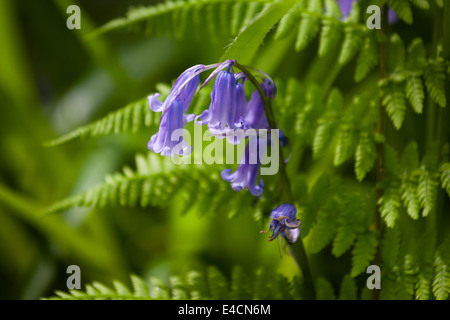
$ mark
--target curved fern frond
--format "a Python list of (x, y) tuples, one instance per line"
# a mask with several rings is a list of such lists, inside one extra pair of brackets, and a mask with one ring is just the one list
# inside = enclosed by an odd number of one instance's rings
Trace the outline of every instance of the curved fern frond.
[(388, 0), (388, 2), (391, 7), (395, 12), (397, 16), (408, 24), (412, 24), (413, 20), (413, 18), (411, 6), (408, 0)]
[(396, 129), (399, 130), (402, 126), (405, 115), (406, 107), (405, 95), (405, 91), (402, 84), (390, 79), (382, 84), (382, 94), (383, 96), (382, 103), (386, 108), (386, 110)]
[(376, 234), (373, 230), (364, 234), (361, 234), (357, 239), (352, 253), (353, 253), (352, 263), (351, 276), (355, 277), (366, 270), (366, 269), (371, 263), (375, 255), (376, 249), (378, 245), (378, 242)]
[[(211, 299), (215, 300), (226, 299), (246, 300), (257, 299), (271, 300), (280, 299), (299, 299), (296, 289), (302, 285), (293, 280), (289, 280), (279, 274), (270, 273), (266, 270), (259, 269), (254, 277), (249, 277), (238, 267), (232, 268), (232, 277), (229, 281), (220, 270), (214, 267), (209, 267), (203, 272), (195, 270), (190, 271), (186, 274), (178, 275), (172, 275), (167, 283), (156, 277), (144, 279), (135, 275), (131, 276), (132, 287), (130, 288), (117, 280), (113, 281), (113, 288), (98, 282), (86, 285), (85, 290), (56, 291), (54, 296), (46, 299), (53, 300), (165, 300), (206, 300)], [(277, 287), (281, 290), (272, 290)]]
[[(108, 32), (120, 30), (133, 30), (148, 33), (155, 35), (165, 35), (174, 36), (180, 38), (185, 35), (188, 26), (196, 26), (200, 32), (203, 25), (208, 23), (210, 27), (217, 24), (207, 22), (217, 20), (221, 21), (221, 25), (227, 28), (218, 28), (222, 32), (229, 35), (237, 32), (241, 26), (245, 25), (256, 13), (262, 9), (263, 5), (273, 1), (270, 0), (190, 0), (188, 1), (168, 1), (153, 6), (130, 8), (125, 18), (118, 18), (107, 23), (92, 33), (89, 37), (94, 37)], [(207, 28), (209, 32), (218, 31)], [(231, 12), (232, 17), (228, 17)]]
[(60, 145), (79, 138), (85, 138), (102, 136), (127, 132), (137, 133), (140, 128), (145, 127), (154, 129), (156, 132), (159, 122), (159, 117), (148, 108), (147, 98), (143, 98), (124, 107), (115, 111), (111, 112), (104, 117), (91, 123), (80, 127), (55, 139), (45, 142), (44, 145), (50, 147)]
[(425, 71), (425, 82), (426, 86), (431, 98), (438, 104), (442, 107), (446, 107), (445, 83), (446, 75), (443, 61), (439, 60), (430, 60)]
[(449, 196), (450, 196), (450, 162), (444, 162), (440, 167), (441, 176), (440, 174), (441, 180), (442, 188), (444, 188)]

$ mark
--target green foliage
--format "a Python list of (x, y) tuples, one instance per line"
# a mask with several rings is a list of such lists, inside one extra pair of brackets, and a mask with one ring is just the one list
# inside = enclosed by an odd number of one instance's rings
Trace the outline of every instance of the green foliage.
[(306, 47), (306, 46), (311, 40), (315, 38), (319, 30), (320, 21), (319, 16), (323, 13), (322, 5), (322, 1), (312, 1), (308, 1), (307, 10), (311, 12), (311, 14), (305, 14), (302, 18), (300, 22), (299, 33), (298, 31), (297, 39), (295, 45), (295, 50), (299, 51)]
[(357, 287), (355, 282), (353, 278), (349, 275), (345, 275), (342, 281), (341, 286), (339, 297), (339, 300), (356, 300), (357, 298)]
[(376, 249), (378, 242), (377, 237), (375, 232), (371, 231), (360, 235), (357, 239), (353, 250), (353, 254), (351, 276), (355, 277), (366, 270), (367, 267), (373, 259), (375, 255)]
[(331, 284), (326, 280), (322, 278), (318, 278), (316, 282), (317, 299), (320, 300), (335, 300), (336, 296), (333, 288)]
[(428, 91), (432, 99), (442, 107), (446, 107), (445, 82), (446, 76), (444, 66), (442, 60), (430, 60), (427, 65), (425, 72), (425, 83)]
[(395, 12), (397, 16), (408, 24), (412, 24), (413, 20), (412, 11), (411, 6), (408, 0), (388, 0), (388, 2), (391, 7)]
[(392, 121), (396, 129), (399, 130), (402, 126), (405, 115), (406, 107), (405, 95), (403, 86), (399, 83), (395, 82), (394, 80), (390, 80), (385, 84), (383, 84), (383, 98), (382, 102), (386, 109), (387, 113)]
[(290, 280), (280, 275), (275, 276), (265, 270), (261, 269), (256, 272), (255, 276), (249, 277), (244, 273), (241, 267), (233, 268), (230, 281), (215, 267), (209, 267), (204, 271), (193, 270), (179, 276), (171, 275), (168, 283), (156, 277), (145, 279), (131, 274), (131, 289), (119, 281), (115, 280), (112, 287), (96, 282), (86, 285), (85, 290), (72, 289), (67, 292), (55, 291), (55, 296), (46, 299), (53, 300), (168, 300), (185, 300), (189, 299), (198, 300), (211, 300), (234, 299), (238, 300), (265, 299), (299, 299), (298, 292), (293, 288), (300, 285), (296, 279)]
[[(301, 237), (308, 255), (320, 263), (331, 261), (340, 267), (332, 273), (325, 264), (321, 276), (313, 279), (317, 298), (349, 300), (371, 298), (372, 293), (357, 279), (381, 252), (382, 288), (380, 294), (382, 299), (448, 299), (450, 287), (449, 236), (441, 242), (448, 230), (446, 218), (450, 193), (450, 164), (445, 146), (448, 121), (438, 119), (446, 114), (449, 61), (444, 59), (443, 40), (439, 32), (442, 10), (419, 12), (431, 8), (428, 0), (392, 0), (387, 2), (403, 22), (390, 25), (388, 34), (366, 28), (364, 1), (354, 1), (350, 15), (342, 20), (338, 2), (334, 0), (275, 1), (269, 0), (168, 1), (148, 7), (131, 8), (125, 18), (115, 19), (91, 33), (89, 42), (103, 41), (100, 35), (116, 31), (135, 31), (139, 35), (161, 36), (182, 39), (176, 49), (180, 65), (190, 63), (187, 44), (196, 48), (195, 57), (218, 62), (228, 58), (273, 74), (277, 87), (277, 96), (272, 103), (276, 122), (290, 140), (291, 154), (287, 169), (298, 217), (302, 220)], [(135, 169), (125, 165), (120, 173), (108, 174), (100, 184), (86, 189), (87, 182), (80, 179), (55, 194), (23, 208), (20, 203), (25, 197), (12, 197), (0, 187), (0, 200), (20, 209), (16, 215), (51, 240), (67, 232), (69, 238), (56, 244), (66, 250), (76, 248), (76, 257), (86, 255), (84, 261), (93, 260), (101, 245), (96, 245), (90, 250), (81, 249), (85, 244), (72, 239), (79, 233), (69, 233), (73, 211), (56, 224), (48, 226), (45, 221), (52, 214), (76, 207), (102, 208), (143, 207), (152, 218), (155, 210), (171, 216), (168, 229), (176, 230), (173, 214), (200, 212), (212, 216), (215, 223), (201, 221), (205, 226), (194, 229), (203, 245), (193, 244), (186, 254), (186, 263), (215, 261), (220, 269), (214, 267), (169, 275), (163, 278), (131, 276), (128, 286), (117, 279), (109, 286), (95, 281), (83, 290), (57, 291), (55, 299), (69, 300), (76, 299), (303, 299), (305, 279), (296, 277), (297, 270), (283, 260), (260, 258), (271, 266), (252, 270), (232, 266), (227, 260), (237, 252), (216, 257), (216, 251), (228, 249), (228, 242), (216, 249), (217, 242), (202, 240), (215, 238), (221, 217), (252, 216), (258, 225), (247, 225), (256, 238), (260, 226), (267, 223), (272, 209), (282, 200), (279, 175), (264, 178), (264, 195), (259, 198), (252, 197), (247, 190), (236, 192), (219, 177), (224, 165), (175, 165), (170, 158), (150, 153), (143, 155), (136, 150), (126, 150), (120, 156), (135, 157)], [(46, 143), (47, 146), (57, 146), (78, 138), (90, 138), (123, 133), (135, 136), (143, 130), (151, 134), (158, 130), (159, 115), (149, 110), (147, 100), (143, 98), (107, 114), (114, 105), (108, 105), (104, 116)], [(150, 270), (164, 248), (146, 252), (152, 261), (134, 257), (138, 262), (122, 261), (124, 265), (140, 264), (144, 275), (166, 268), (159, 265)], [(116, 223), (112, 214), (95, 223), (131, 229), (116, 237), (130, 237), (135, 234), (131, 209), (126, 222)], [(198, 114), (208, 106), (211, 90), (208, 86), (195, 96), (189, 111)], [(0, 172), (14, 188), (21, 185), (14, 176), (32, 176), (42, 165), (23, 170), (19, 164), (12, 173)], [(31, 216), (32, 209), (71, 193), (45, 210), (46, 215)], [(7, 154), (30, 156), (27, 148), (16, 150), (15, 136), (11, 135)], [(131, 100), (144, 95), (140, 90), (122, 89), (118, 80), (117, 92)], [(120, 260), (121, 250), (100, 259), (104, 265)], [(159, 67), (151, 69), (156, 76), (169, 70), (162, 61), (152, 55)], [(187, 242), (184, 233), (169, 250), (184, 249)], [(96, 60), (107, 61), (119, 69), (121, 64), (96, 51)], [(123, 248), (153, 246), (133, 238)], [(156, 87), (163, 101), (170, 89), (169, 85), (160, 84)], [(108, 232), (102, 229), (86, 243), (107, 237)], [(280, 263), (284, 274), (293, 274), (291, 279), (270, 270)], [(119, 45), (125, 57), (134, 59), (133, 50)], [(255, 252), (260, 248), (248, 236), (242, 247), (254, 245)], [(164, 256), (162, 264), (169, 262), (176, 266), (179, 261)], [(144, 87), (158, 81), (147, 75)], [(10, 70), (0, 86), (14, 78)], [(75, 170), (69, 161), (61, 172)], [(20, 118), (29, 112), (24, 108), (13, 118)], [(115, 170), (116, 166), (109, 158), (108, 162), (107, 170)], [(91, 154), (91, 150), (81, 150), (81, 157)], [(428, 21), (438, 21), (433, 27), (422, 23)], [(152, 43), (152, 36), (138, 44)], [(33, 185), (30, 192), (37, 192), (39, 185)], [(108, 71), (126, 79), (119, 71)], [(404, 23), (415, 25), (405, 31)], [(26, 129), (33, 121), (18, 126)], [(9, 221), (0, 214), (0, 222)], [(23, 106), (34, 103), (31, 98)], [(48, 190), (59, 189), (52, 185)]]
[(148, 106), (147, 98), (129, 104), (122, 108), (110, 113), (104, 117), (94, 122), (78, 128), (53, 140), (46, 142), (44, 146), (57, 146), (68, 142), (78, 138), (90, 138), (107, 135), (128, 132), (137, 133), (141, 127), (151, 128), (153, 130), (157, 130), (159, 120)]
[[(211, 36), (217, 36), (216, 32), (220, 31), (224, 34), (235, 34), (239, 30), (240, 26), (245, 25), (256, 13), (260, 11), (264, 4), (269, 3), (269, 0), (235, 0), (231, 1), (223, 0), (215, 0), (211, 1), (203, 0), (191, 0), (187, 1), (169, 1), (153, 6), (131, 8), (125, 18), (119, 18), (109, 22), (95, 31), (91, 36), (96, 36), (116, 30), (132, 30), (159, 35), (170, 35), (180, 38), (184, 36), (190, 27), (195, 26), (197, 31), (201, 31), (202, 24), (209, 23), (213, 28), (208, 28), (211, 32)], [(214, 28), (217, 20), (221, 22), (221, 28)], [(232, 24), (228, 23), (228, 19), (232, 20)], [(227, 13), (233, 13), (231, 18)]]

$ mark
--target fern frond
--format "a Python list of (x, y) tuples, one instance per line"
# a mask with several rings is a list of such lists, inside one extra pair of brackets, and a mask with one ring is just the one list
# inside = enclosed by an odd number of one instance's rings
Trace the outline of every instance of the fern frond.
[(331, 284), (326, 280), (322, 278), (318, 278), (316, 281), (316, 285), (317, 299), (320, 300), (336, 300), (336, 297), (335, 292)]
[(297, 24), (299, 23), (301, 16), (300, 8), (299, 3), (289, 10), (289, 11), (280, 21), (278, 25), (275, 37), (276, 40), (281, 40), (285, 38), (290, 34), (292, 33), (292, 30), (297, 29)]
[(335, 19), (323, 19), (322, 22), (322, 30), (321, 28), (319, 47), (318, 53), (321, 57), (325, 55), (339, 40), (341, 36), (342, 30), (341, 24), (337, 22), (340, 19), (341, 15), (339, 7), (336, 1), (332, 0), (325, 0), (325, 4), (326, 16)]
[[(163, 35), (174, 36), (180, 38), (186, 33), (188, 23), (199, 28), (210, 20), (223, 19), (229, 12), (233, 14), (232, 24), (227, 23), (225, 28), (220, 28), (221, 31), (227, 34), (236, 34), (242, 25), (248, 22), (261, 8), (263, 4), (271, 2), (268, 0), (236, 0), (232, 1), (222, 0), (190, 0), (188, 1), (169, 1), (152, 6), (144, 7), (130, 8), (125, 18), (118, 18), (107, 23), (92, 33), (89, 37), (94, 37), (106, 33), (119, 30), (138, 30), (155, 35)], [(210, 27), (217, 25), (208, 23)], [(211, 32), (210, 28), (206, 28)]]
[(383, 250), (381, 252), (383, 264), (384, 268), (389, 271), (393, 269), (397, 264), (399, 253), (401, 237), (400, 236), (400, 232), (398, 226), (393, 228), (389, 228), (385, 230), (384, 235), (382, 242), (382, 246)]
[(391, 7), (395, 12), (397, 16), (408, 24), (412, 24), (413, 20), (413, 18), (411, 6), (408, 0), (388, 0), (388, 2)]
[(402, 176), (402, 182), (401, 186), (402, 198), (404, 202), (404, 205), (407, 210), (408, 214), (414, 219), (418, 219), (419, 215), (420, 208), (420, 204), (417, 192), (418, 179), (415, 171), (419, 165), (419, 159), (418, 148), (417, 143), (411, 142), (405, 149), (402, 154), (400, 165), (403, 171)]
[[(144, 207), (149, 205), (158, 206), (163, 206), (171, 195), (173, 195), (188, 178), (185, 174), (190, 171), (181, 169), (184, 166), (176, 167), (167, 159), (149, 152), (147, 157), (138, 154), (136, 157), (137, 168), (136, 172), (125, 166), (123, 174), (118, 173), (106, 177), (105, 182), (86, 191), (58, 202), (47, 209), (46, 213), (53, 213), (68, 209), (75, 206), (102, 207), (108, 205), (135, 206), (139, 204)], [(197, 172), (199, 175), (198, 171), (191, 171), (192, 173)]]
[(435, 274), (434, 279), (432, 285), (433, 292), (437, 300), (444, 300), (448, 299), (450, 292), (450, 255), (448, 251), (448, 247), (450, 244), (450, 237), (447, 235), (445, 239), (438, 249), (435, 254), (434, 261)]
[(355, 157), (356, 161), (355, 166), (355, 170), (356, 176), (359, 181), (362, 181), (366, 175), (372, 168), (374, 164), (376, 157), (376, 147), (374, 137), (372, 134), (366, 131), (362, 131), (360, 135), (359, 143), (356, 149)]
[(428, 0), (410, 0), (414, 5), (421, 9), (426, 9), (426, 10), (430, 8), (430, 6)]
[(421, 114), (423, 110), (423, 102), (425, 97), (423, 84), (421, 78), (416, 76), (412, 74), (411, 74), (407, 77), (406, 86), (406, 95), (416, 113)]
[(320, 157), (323, 153), (325, 149), (330, 143), (332, 139), (334, 130), (336, 126), (336, 121), (340, 116), (340, 114), (343, 108), (343, 99), (342, 95), (338, 89), (334, 88), (331, 92), (328, 98), (326, 106), (326, 111), (322, 117), (318, 121), (318, 126), (315, 133), (313, 143), (313, 154), (315, 158)]
[(440, 167), (441, 176), (440, 174), (441, 180), (442, 188), (446, 190), (448, 195), (450, 196), (450, 162), (444, 162)]
[[(256, 277), (250, 277), (240, 268), (235, 267), (231, 270), (232, 274), (231, 281), (226, 278), (222, 272), (215, 267), (210, 266), (203, 272), (192, 270), (182, 275), (171, 275), (168, 284), (156, 277), (150, 277), (148, 281), (135, 275), (131, 276), (132, 289), (118, 281), (113, 281), (113, 288), (98, 282), (87, 284), (85, 290), (69, 290), (69, 292), (56, 291), (54, 296), (48, 299), (61, 300), (95, 300), (99, 299), (128, 300), (171, 300), (210, 299), (216, 300), (223, 299), (249, 300), (254, 299), (291, 299), (298, 296), (294, 291), (293, 281), (289, 280), (283, 276), (264, 269), (257, 270)], [(272, 290), (276, 287), (280, 290)]]
[(337, 234), (335, 238), (334, 237), (332, 253), (337, 257), (339, 257), (347, 251), (353, 244), (355, 240), (357, 235), (354, 230), (353, 226), (350, 225), (352, 224), (342, 224), (337, 230)]
[(309, 236), (310, 250), (312, 253), (316, 253), (320, 251), (331, 241), (333, 237), (336, 232), (336, 220), (332, 219), (329, 213), (324, 211), (319, 211), (317, 215), (317, 223), (313, 226)]
[(46, 146), (57, 146), (79, 138), (84, 138), (93, 137), (130, 132), (136, 133), (142, 127), (147, 127), (155, 129), (155, 132), (158, 125), (158, 118), (148, 107), (147, 98), (144, 98), (130, 104), (116, 111), (112, 112), (100, 119), (91, 123), (78, 128), (73, 131), (55, 139), (49, 141), (44, 144)]
[(341, 284), (339, 296), (339, 300), (356, 300), (357, 298), (357, 287), (355, 282), (353, 278), (349, 275), (345, 275), (343, 279)]
[(426, 86), (431, 98), (438, 104), (442, 107), (446, 107), (445, 84), (445, 80), (446, 78), (444, 66), (443, 62), (440, 60), (430, 60), (425, 71), (425, 82)]
[(354, 153), (357, 142), (357, 133), (350, 125), (343, 123), (337, 134), (337, 141), (335, 149), (334, 162), (333, 162), (335, 166), (339, 166), (353, 155)]
[(378, 55), (379, 55), (377, 46), (375, 38), (371, 36), (367, 36), (364, 41), (362, 48), (358, 57), (357, 62), (354, 78), (356, 82), (359, 82), (366, 77), (369, 73), (378, 63)]
[(433, 173), (422, 167), (420, 173), (419, 177), (418, 194), (423, 211), (423, 216), (426, 217), (430, 213), (434, 206), (437, 196), (438, 177), (437, 173)]
[(371, 263), (375, 255), (376, 249), (378, 242), (375, 232), (370, 231), (366, 233), (359, 235), (356, 241), (353, 251), (352, 265), (351, 274), (352, 277), (355, 277), (366, 270), (366, 269)]
[(343, 44), (339, 55), (338, 62), (340, 65), (344, 65), (354, 57), (361, 47), (363, 40), (363, 33), (361, 29), (354, 26), (359, 22), (360, 18), (360, 9), (358, 1), (353, 1), (352, 8), (350, 13), (346, 20), (346, 24), (344, 30), (345, 35)]
[(103, 300), (107, 299), (118, 300), (136, 300), (149, 299), (148, 287), (143, 280), (138, 277), (133, 275), (132, 277), (132, 281), (139, 281), (143, 287), (141, 287), (137, 290), (131, 290), (124, 285), (124, 284), (117, 280), (113, 281), (113, 289), (99, 282), (94, 282), (91, 284), (86, 285), (86, 291), (72, 289), (67, 293), (60, 291), (55, 291), (56, 296), (51, 297), (47, 299), (54, 300)]
[(385, 221), (388, 227), (394, 227), (395, 223), (399, 216), (399, 210), (401, 206), (400, 186), (398, 181), (396, 179), (392, 179), (386, 183), (382, 197), (379, 200), (381, 214)]
[(401, 128), (404, 118), (406, 109), (406, 105), (404, 89), (401, 83), (398, 83), (392, 80), (388, 80), (386, 84), (384, 84), (382, 90), (383, 96), (382, 103), (386, 108), (386, 110), (396, 129), (398, 130)]
[[(319, 30), (320, 24), (320, 20), (317, 16), (309, 14), (304, 14), (301, 21), (297, 38), (295, 45), (295, 49), (298, 51), (302, 50), (309, 42), (315, 38)], [(309, 11), (318, 15), (322, 15), (322, 1), (309, 0), (307, 7)]]
[(434, 265), (435, 263), (435, 275), (432, 286), (433, 286), (433, 292), (437, 300), (447, 300), (450, 292), (450, 263), (443, 261), (440, 255), (438, 255), (435, 260)]

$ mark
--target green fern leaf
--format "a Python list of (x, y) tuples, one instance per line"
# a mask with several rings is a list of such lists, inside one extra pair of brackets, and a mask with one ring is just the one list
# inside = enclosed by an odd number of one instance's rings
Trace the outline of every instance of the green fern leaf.
[(363, 42), (363, 38), (361, 32), (359, 28), (355, 26), (359, 21), (360, 11), (359, 4), (356, 0), (355, 2), (353, 2), (351, 11), (349, 15), (346, 20), (346, 24), (344, 30), (345, 35), (343, 44), (339, 55), (338, 62), (340, 65), (344, 65), (353, 58), (361, 47)]
[(332, 253), (337, 257), (339, 257), (347, 251), (353, 244), (357, 236), (352, 226), (348, 224), (343, 224), (345, 225), (342, 225), (338, 228), (336, 237), (334, 238), (333, 245)]
[(357, 141), (357, 134), (355, 130), (348, 124), (342, 124), (340, 129), (337, 134), (337, 141), (335, 149), (334, 162), (332, 163), (336, 166), (339, 166), (352, 156), (354, 154)]
[(445, 80), (446, 76), (443, 62), (439, 60), (432, 60), (434, 61), (429, 61), (428, 66), (425, 70), (425, 82), (426, 86), (431, 98), (442, 107), (446, 107), (445, 84)]
[(336, 300), (336, 297), (335, 292), (331, 284), (326, 280), (322, 278), (318, 278), (316, 282), (316, 286), (317, 298), (319, 300)]
[(210, 292), (212, 298), (215, 299), (226, 299), (228, 296), (228, 290), (226, 280), (222, 273), (218, 271), (218, 269), (213, 267), (209, 267), (208, 270), (207, 274)]
[(433, 282), (433, 292), (437, 300), (447, 300), (450, 290), (450, 265), (444, 262), (440, 256), (438, 255), (435, 260), (434, 265), (435, 263), (435, 276)]
[(398, 255), (399, 257), (400, 241), (401, 240), (398, 226), (393, 228), (389, 228), (385, 230), (384, 236), (382, 242), (382, 246), (383, 250), (381, 252), (382, 257), (383, 265), (387, 270), (391, 270), (397, 265)]
[(266, 35), (275, 24), (295, 5), (295, 1), (291, 0), (287, 0), (285, 1), (280, 1), (274, 2), (267, 6), (255, 17), (248, 24), (243, 27), (238, 35), (230, 45), (225, 53), (220, 60), (223, 61), (227, 59), (237, 59), (240, 63), (245, 64), (249, 63), (263, 41)]
[(292, 30), (297, 28), (297, 24), (299, 23), (301, 15), (300, 8), (298, 4), (297, 5), (290, 9), (290, 10), (280, 21), (275, 35), (275, 39), (277, 40), (281, 40), (285, 38), (290, 34), (292, 33)]
[(406, 108), (405, 95), (403, 86), (399, 83), (389, 80), (382, 90), (383, 94), (382, 104), (386, 107), (386, 110), (396, 129), (399, 130), (401, 127), (404, 119)]
[(339, 300), (357, 300), (357, 287), (355, 282), (353, 278), (349, 275), (345, 275), (342, 281), (340, 289)]
[(355, 166), (355, 171), (358, 181), (362, 181), (366, 175), (372, 168), (374, 164), (377, 155), (376, 151), (376, 147), (373, 135), (366, 131), (361, 132), (359, 143), (356, 149), (355, 157), (356, 161)]
[(329, 213), (323, 211), (319, 211), (317, 215), (317, 223), (313, 226), (309, 236), (310, 250), (312, 253), (316, 253), (320, 251), (331, 241), (333, 237), (336, 232), (336, 222), (331, 218)]
[(320, 37), (319, 48), (318, 52), (320, 57), (324, 56), (332, 48), (337, 44), (341, 36), (341, 24), (339, 21), (341, 15), (339, 7), (335, 1), (331, 0), (325, 0), (326, 16), (329, 19), (323, 19), (322, 22), (323, 25), (321, 30)]
[(403, 170), (402, 179), (401, 192), (402, 190), (402, 198), (404, 202), (404, 205), (407, 209), (408, 214), (414, 219), (418, 219), (419, 215), (420, 207), (420, 202), (418, 197), (417, 192), (418, 179), (415, 172), (419, 165), (419, 157), (417, 143), (413, 142), (407, 146), (403, 152), (401, 157), (400, 166)]
[(450, 197), (450, 162), (445, 162), (440, 166), (441, 178), (442, 188), (444, 188), (447, 192), (447, 193)]
[(421, 78), (411, 74), (407, 77), (406, 88), (406, 95), (410, 102), (413, 108), (416, 113), (421, 114), (423, 110), (423, 102), (425, 97), (423, 84)]
[(430, 8), (430, 6), (428, 0), (410, 0), (414, 5), (421, 9), (426, 9), (426, 10)]
[(410, 4), (407, 0), (388, 0), (388, 2), (391, 7), (395, 12), (397, 16), (408, 24), (412, 24), (413, 20), (412, 10)]
[(364, 272), (371, 263), (375, 255), (376, 250), (378, 242), (375, 232), (371, 231), (364, 234), (359, 235), (357, 239), (353, 250), (352, 267), (351, 272), (351, 276), (354, 277), (358, 276), (360, 273)]
[[(310, 14), (303, 14), (302, 19), (300, 23), (299, 30), (297, 38), (295, 45), (295, 50), (299, 51), (306, 47), (307, 44), (315, 38), (319, 30), (320, 25), (320, 21), (318, 17)], [(319, 15), (323, 14), (322, 13), (322, 1), (312, 0), (308, 0), (308, 10)]]
[(135, 297), (142, 298), (146, 298), (150, 297), (149, 293), (149, 289), (145, 281), (141, 278), (135, 275), (131, 275), (131, 281), (133, 289), (133, 293)]
[(315, 133), (313, 143), (313, 154), (315, 158), (321, 157), (326, 148), (330, 143), (333, 136), (334, 127), (336, 127), (336, 121), (340, 114), (343, 108), (343, 99), (342, 95), (338, 89), (334, 88), (331, 92), (328, 98), (326, 107), (326, 111), (324, 115), (318, 121), (318, 126)]
[(388, 227), (394, 227), (395, 223), (399, 216), (399, 210), (401, 206), (401, 199), (400, 192), (399, 187), (400, 189), (399, 182), (395, 179), (386, 182), (386, 185), (384, 189), (382, 197), (379, 200), (381, 214), (385, 221)]
[(425, 218), (431, 212), (435, 204), (437, 196), (437, 187), (439, 183), (437, 182), (438, 175), (429, 171), (422, 167), (420, 172), (418, 190), (418, 195), (422, 208), (423, 206), (423, 212), (422, 214)]
[(447, 300), (449, 296), (450, 292), (450, 255), (448, 250), (450, 243), (450, 237), (447, 235), (444, 241), (438, 248), (435, 254), (434, 261), (435, 274), (432, 286), (433, 292), (437, 300)]
[(366, 77), (371, 70), (378, 64), (378, 49), (374, 37), (369, 36), (365, 38), (359, 57), (358, 55), (357, 63), (354, 78), (356, 82), (359, 82)]
[(408, 48), (408, 52), (406, 64), (407, 68), (410, 72), (414, 72), (415, 75), (421, 75), (425, 68), (427, 63), (426, 58), (426, 51), (421, 38), (415, 38), (411, 43)]

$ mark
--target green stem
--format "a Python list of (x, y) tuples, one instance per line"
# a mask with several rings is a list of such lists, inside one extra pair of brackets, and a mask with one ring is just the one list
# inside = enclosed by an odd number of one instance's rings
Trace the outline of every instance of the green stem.
[[(308, 258), (301, 238), (300, 237), (295, 245), (289, 243), (289, 250), (294, 260), (302, 272), (306, 290), (307, 298), (315, 298), (315, 290), (309, 264)], [(271, 99), (267, 97), (256, 78), (249, 72), (247, 68), (236, 62), (233, 64), (244, 73), (250, 82), (254, 85), (262, 100), (270, 129), (278, 129), (271, 105)], [(293, 197), (290, 181), (286, 171), (286, 165), (284, 161), (283, 150), (279, 148), (280, 179), (281, 194), (283, 195), (283, 201), (293, 204)]]
[[(384, 177), (384, 164), (383, 160), (384, 156), (384, 147), (383, 143), (378, 143), (377, 146), (376, 173), (376, 204), (375, 219), (373, 228), (378, 234), (379, 239), (377, 248), (374, 259), (373, 264), (379, 266), (381, 265), (381, 222), (382, 224), (381, 213), (379, 202), (383, 194), (381, 187)], [(380, 45), (380, 75), (381, 79), (386, 79), (389, 77), (387, 68), (388, 56), (388, 45), (389, 41), (388, 32), (388, 12), (389, 8), (386, 3), (383, 7), (381, 32), (383, 33), (382, 41)], [(385, 136), (386, 114), (384, 108), (380, 102), (379, 118), (376, 131), (378, 135)], [(379, 300), (379, 289), (373, 289), (373, 300)]]

